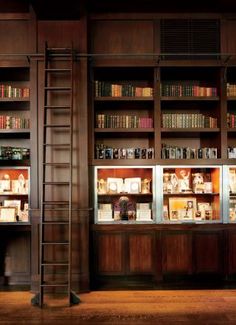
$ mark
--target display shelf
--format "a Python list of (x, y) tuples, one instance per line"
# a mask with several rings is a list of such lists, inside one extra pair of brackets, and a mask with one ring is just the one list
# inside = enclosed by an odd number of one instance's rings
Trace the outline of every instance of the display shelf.
[(148, 101), (152, 101), (154, 100), (153, 96), (139, 96), (141, 97), (135, 96), (130, 97), (128, 96), (124, 96), (120, 97), (116, 96), (112, 97), (113, 96), (102, 96), (98, 97), (95, 97), (94, 100), (97, 101), (106, 102), (106, 101), (110, 102), (109, 101), (113, 102), (114, 101), (144, 101), (144, 102)]
[(154, 132), (154, 128), (95, 128), (94, 132), (97, 133), (130, 133), (152, 133)]
[(162, 173), (163, 185), (162, 189), (163, 193), (163, 213), (162, 222), (178, 223), (185, 222), (203, 222), (207, 223), (222, 222), (222, 194), (221, 190), (222, 186), (222, 167), (211, 166), (194, 166), (162, 167)]
[(111, 167), (102, 166), (98, 167), (94, 167), (95, 179), (95, 191), (94, 195), (95, 211), (95, 222), (98, 223), (124, 223), (131, 223), (154, 222), (155, 200), (155, 193), (154, 182), (155, 168), (145, 166), (131, 167), (127, 166), (123, 167)]
[(220, 132), (220, 128), (161, 128), (161, 132), (166, 133), (180, 133), (184, 132), (191, 133), (213, 133)]
[(160, 99), (162, 101), (219, 101), (219, 96), (214, 96), (210, 97), (204, 96), (187, 96), (189, 97), (184, 96), (178, 97), (180, 96), (161, 96)]
[(29, 218), (29, 200), (30, 186), (29, 182), (30, 176), (30, 167), (0, 167), (0, 172), (0, 224), (7, 223), (5, 224), (11, 223), (10, 224), (14, 223), (17, 224), (21, 222), (24, 223), (30, 223)]
[(12, 103), (17, 102), (17, 103), (20, 102), (30, 102), (30, 98), (29, 97), (25, 98), (1, 98), (0, 96), (0, 100), (1, 104), (3, 101), (3, 103), (14, 102)]
[[(102, 156), (100, 149), (104, 151), (104, 156), (110, 156), (108, 151), (112, 152), (123, 150), (127, 151), (138, 149), (152, 150), (152, 156), (146, 159), (154, 159), (155, 154), (154, 141), (155, 136), (154, 109), (154, 72), (152, 67), (114, 67), (93, 67), (92, 112), (91, 132), (92, 140), (90, 150), (90, 156), (93, 163)], [(127, 160), (122, 154), (122, 159)], [(118, 152), (115, 156), (121, 156)], [(129, 159), (135, 158), (130, 156)], [(137, 158), (141, 159), (141, 155)]]

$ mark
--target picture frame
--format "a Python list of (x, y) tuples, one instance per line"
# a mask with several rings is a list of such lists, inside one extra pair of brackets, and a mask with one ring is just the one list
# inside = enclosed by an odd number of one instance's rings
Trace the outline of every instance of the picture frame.
[(6, 207), (15, 207), (16, 209), (16, 215), (18, 216), (20, 215), (21, 207), (21, 200), (4, 200), (4, 202), (3, 206)]
[(123, 178), (116, 178), (108, 177), (107, 180), (107, 193), (111, 194), (122, 193), (123, 191)]
[(17, 209), (16, 207), (7, 207), (1, 206), (0, 209), (0, 222), (14, 222), (16, 221)]
[(169, 200), (169, 217), (171, 221), (177, 221), (194, 220), (196, 211), (197, 211), (197, 202), (195, 197), (170, 197)]
[(128, 193), (130, 193), (137, 194), (141, 192), (141, 178), (139, 177), (136, 177), (132, 178), (125, 178), (124, 181), (124, 191)]

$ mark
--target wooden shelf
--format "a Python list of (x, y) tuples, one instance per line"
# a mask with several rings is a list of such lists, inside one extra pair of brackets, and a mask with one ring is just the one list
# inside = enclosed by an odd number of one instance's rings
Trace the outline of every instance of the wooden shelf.
[(160, 164), (163, 165), (222, 165), (222, 160), (220, 159), (161, 159)]
[(197, 96), (199, 97), (195, 96), (188, 97), (182, 96), (161, 96), (161, 100), (164, 101), (219, 101), (219, 97), (217, 96)]
[(7, 166), (5, 167), (12, 166), (10, 167), (15, 166), (30, 166), (30, 160), (26, 159), (28, 160), (0, 160), (0, 166), (2, 167)]
[(25, 194), (13, 193), (0, 193), (0, 196), (24, 196), (28, 197), (29, 194)]
[(129, 193), (124, 192), (120, 193), (112, 193), (102, 194), (98, 194), (98, 197), (103, 197), (118, 196), (126, 196), (124, 195), (139, 197), (147, 197), (152, 196), (152, 193), (143, 194), (141, 193)]
[(236, 101), (236, 96), (228, 96), (227, 99), (229, 101)]
[(0, 129), (0, 138), (6, 137), (7, 138), (18, 138), (29, 139), (30, 137), (30, 130), (28, 129)]
[(156, 160), (152, 159), (92, 159), (91, 161), (91, 165), (96, 166), (102, 166), (100, 165), (107, 166), (143, 166), (143, 165), (147, 166), (151, 166), (155, 164), (156, 164)]
[(31, 100), (27, 97), (28, 98), (9, 98), (3, 97), (5, 98), (0, 98), (0, 102), (28, 102)]
[(186, 133), (184, 132), (193, 133), (213, 133), (220, 132), (220, 128), (161, 128), (161, 132), (166, 133)]
[(100, 97), (95, 97), (95, 101), (152, 101), (154, 100), (153, 96), (142, 96), (144, 97), (130, 96), (115, 97), (107, 96), (102, 96)]
[(200, 193), (188, 192), (184, 192), (182, 193), (163, 193), (164, 196), (200, 196), (204, 195), (205, 197), (205, 195), (210, 196), (218, 196), (221, 194), (217, 193)]
[(154, 132), (154, 128), (95, 128), (94, 131), (96, 133), (152, 133)]

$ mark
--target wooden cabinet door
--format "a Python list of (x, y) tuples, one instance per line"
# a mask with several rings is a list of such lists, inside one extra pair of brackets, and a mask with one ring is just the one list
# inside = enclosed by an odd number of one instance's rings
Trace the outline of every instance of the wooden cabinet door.
[(125, 254), (124, 239), (124, 235), (121, 233), (108, 233), (102, 232), (96, 234), (95, 246), (94, 249), (96, 264), (96, 268), (99, 275), (120, 275), (125, 274), (124, 259)]
[(236, 230), (228, 231), (228, 248), (227, 253), (228, 251), (227, 257), (228, 263), (228, 274), (231, 275), (236, 274)]
[(223, 251), (222, 247), (223, 243), (223, 235), (222, 231), (194, 231), (193, 236), (193, 245), (194, 267), (194, 273), (198, 274), (203, 273), (213, 273), (218, 274), (222, 273), (223, 267)]
[(163, 231), (162, 238), (162, 252), (163, 274), (191, 274), (192, 270), (192, 237), (191, 232), (187, 231), (186, 232), (182, 231)]
[(154, 232), (152, 233), (131, 233), (128, 235), (129, 251), (128, 264), (129, 272), (135, 274), (141, 274), (145, 273), (146, 274), (150, 274), (154, 273), (153, 266), (154, 265), (153, 260), (154, 262)]

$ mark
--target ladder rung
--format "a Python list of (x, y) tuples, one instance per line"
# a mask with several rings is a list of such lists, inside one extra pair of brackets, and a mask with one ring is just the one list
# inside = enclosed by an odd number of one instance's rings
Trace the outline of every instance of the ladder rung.
[(49, 128), (70, 128), (70, 125), (66, 124), (59, 125), (55, 124), (45, 124), (44, 127)]
[(63, 283), (57, 283), (49, 282), (45, 282), (39, 286), (44, 287), (68, 287), (68, 283), (67, 282)]
[(70, 165), (70, 163), (50, 163), (46, 162), (48, 163), (42, 163), (46, 166), (50, 166), (61, 167), (69, 167)]
[(40, 265), (45, 266), (67, 266), (69, 265), (68, 261), (63, 261), (65, 262), (61, 261), (45, 261)]
[(50, 52), (51, 51), (72, 51), (72, 48), (68, 47), (63, 47), (65, 48), (61, 47), (54, 47), (50, 48), (46, 48), (48, 49), (46, 50)]
[(42, 242), (42, 245), (69, 245), (69, 242), (67, 241), (65, 242)]
[(71, 87), (45, 87), (44, 89), (47, 91), (67, 91), (71, 90)]
[(43, 182), (43, 185), (68, 185), (71, 183), (67, 182)]

